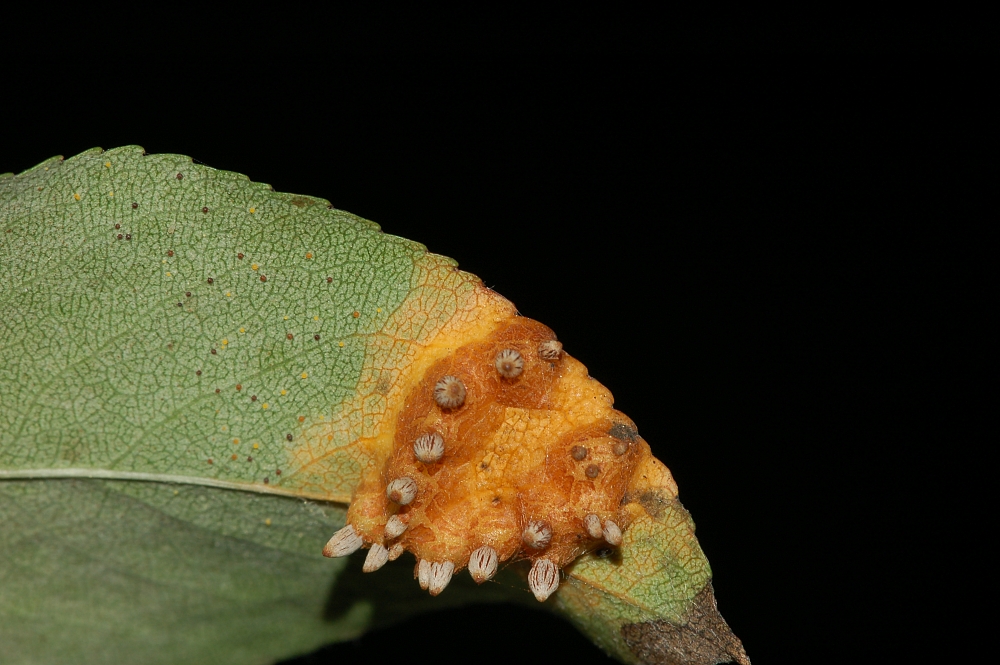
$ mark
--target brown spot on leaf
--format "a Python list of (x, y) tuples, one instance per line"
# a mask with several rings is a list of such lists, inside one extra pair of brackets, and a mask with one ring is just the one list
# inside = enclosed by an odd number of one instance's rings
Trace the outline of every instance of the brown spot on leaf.
[(581, 461), (585, 459), (587, 455), (587, 448), (579, 445), (574, 445), (571, 450), (571, 455), (575, 461)]
[(202, 210), (203, 213), (208, 213), (209, 211), (208, 207), (203, 207)]
[(137, 209), (138, 208), (138, 204), (137, 202), (133, 202), (131, 205), (131, 206), (133, 209)]
[(638, 438), (638, 433), (635, 428), (625, 423), (614, 423), (609, 430), (608, 434), (613, 437), (620, 440), (632, 442)]
[(592, 479), (596, 478), (600, 473), (600, 468), (597, 464), (592, 464), (587, 466), (585, 473), (587, 477)]
[(664, 620), (626, 624), (621, 627), (621, 634), (629, 648), (641, 663), (651, 665), (715, 665), (719, 663), (735, 662), (741, 665), (750, 665), (750, 661), (739, 639), (735, 636), (718, 611), (710, 580), (701, 592), (694, 598), (681, 626)]
[(660, 490), (653, 489), (645, 491), (638, 495), (627, 494), (623, 499), (623, 503), (627, 503), (634, 502), (640, 504), (650, 516), (657, 519), (661, 517), (666, 509), (677, 502), (677, 507), (683, 509), (675, 499), (667, 496)]

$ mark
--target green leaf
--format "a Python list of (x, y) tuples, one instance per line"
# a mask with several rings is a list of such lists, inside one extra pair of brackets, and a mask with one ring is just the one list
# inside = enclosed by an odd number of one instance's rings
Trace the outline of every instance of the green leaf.
[(629, 527), (621, 548), (606, 558), (586, 554), (575, 562), (568, 572), (567, 580), (557, 597), (559, 609), (598, 645), (624, 662), (713, 664), (723, 662), (750, 663), (741, 645), (717, 611), (708, 563), (694, 536), (694, 523), (676, 498), (657, 492), (648, 492), (638, 500), (647, 513)]
[[(239, 175), (200, 166), (178, 155), (146, 155), (135, 146), (50, 160), (22, 174), (0, 176), (0, 386), (0, 638), (6, 662), (266, 663), (345, 638), (424, 610), (475, 601), (529, 602), (520, 566), (509, 567), (500, 583), (476, 587), (467, 576), (458, 576), (444, 595), (430, 599), (412, 580), (412, 563), (401, 560), (362, 580), (358, 558), (331, 560), (319, 556), (325, 541), (345, 523), (346, 507), (366, 461), (350, 451), (358, 439), (377, 436), (400, 375), (423, 346), (473, 303), (480, 282), (418, 244), (380, 233), (377, 226), (310, 197), (279, 193)], [(584, 555), (568, 568), (565, 583), (551, 602), (606, 650), (626, 662), (750, 662), (715, 609), (708, 567), (666, 468), (651, 466), (650, 489), (629, 499), (635, 520), (614, 556)]]

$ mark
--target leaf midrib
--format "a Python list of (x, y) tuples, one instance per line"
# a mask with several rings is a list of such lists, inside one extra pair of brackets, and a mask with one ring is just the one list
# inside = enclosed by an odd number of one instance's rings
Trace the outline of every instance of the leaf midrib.
[(333, 496), (286, 489), (270, 485), (243, 483), (202, 477), (123, 471), (104, 469), (76, 468), (36, 469), (0, 470), (0, 481), (11, 480), (80, 479), (78, 478), (129, 481), (151, 482), (202, 486), (262, 494), (266, 494), (328, 502), (349, 504), (350, 497)]

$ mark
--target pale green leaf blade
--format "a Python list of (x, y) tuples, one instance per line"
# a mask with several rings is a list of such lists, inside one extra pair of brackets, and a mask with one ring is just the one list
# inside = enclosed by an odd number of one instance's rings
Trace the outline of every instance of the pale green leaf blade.
[[(0, 331), (0, 515), (0, 638), (14, 662), (270, 662), (420, 611), (475, 600), (531, 601), (521, 580), (476, 588), (461, 575), (441, 598), (427, 598), (412, 581), (412, 561), (401, 560), (362, 580), (359, 561), (326, 561), (319, 554), (325, 540), (345, 522), (345, 503), (359, 480), (359, 459), (345, 454), (357, 439), (378, 433), (391, 386), (415, 352), (466, 305), (478, 281), (416, 243), (379, 233), (378, 226), (309, 197), (277, 193), (240, 175), (211, 169), (178, 155), (145, 155), (136, 146), (51, 160), (23, 174), (0, 176)], [(568, 568), (562, 589), (549, 601), (607, 651), (625, 662), (750, 663), (715, 608), (710, 569), (670, 479), (622, 503), (636, 514), (618, 555), (585, 555)]]
[[(327, 560), (319, 554), (327, 538), (344, 524), (345, 505), (289, 497), (347, 498), (357, 476), (350, 465), (313, 470), (295, 466), (305, 427), (331, 418), (330, 406), (356, 399), (366, 345), (403, 304), (427, 291), (420, 281), (434, 274), (456, 287), (422, 308), (422, 320), (396, 336), (394, 363), (452, 313), (471, 278), (416, 243), (379, 233), (378, 227), (315, 198), (276, 193), (242, 175), (209, 169), (179, 155), (146, 155), (136, 146), (48, 161), (22, 174), (0, 178), (0, 322), (0, 518), (0, 641), (10, 662), (152, 662), (221, 663), (272, 662), (424, 609), (506, 596), (505, 587), (479, 589), (462, 579), (440, 598), (430, 599), (412, 581), (412, 561), (400, 560), (361, 582), (358, 560)], [(366, 426), (350, 421), (325, 442), (334, 449)]]

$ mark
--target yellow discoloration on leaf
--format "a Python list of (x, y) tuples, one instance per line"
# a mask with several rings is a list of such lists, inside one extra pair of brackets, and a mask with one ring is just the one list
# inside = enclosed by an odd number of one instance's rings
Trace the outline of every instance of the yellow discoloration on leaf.
[(439, 275), (433, 265), (424, 271), (424, 281), (372, 338), (366, 347), (362, 373), (354, 399), (334, 407), (335, 417), (328, 422), (324, 419), (306, 425), (300, 444), (291, 449), (286, 467), (298, 470), (292, 477), (309, 495), (349, 502), (365, 470), (383, 465), (392, 449), (395, 419), (402, 408), (403, 397), (430, 366), (470, 339), (486, 335), (500, 322), (515, 314), (514, 305), (480, 284), (478, 279), (466, 273), (447, 270), (440, 288), (447, 289), (454, 299), (454, 309), (442, 312), (433, 320), (434, 306), (426, 301), (435, 286), (430, 280)]
[[(463, 567), (475, 547), (494, 547), (501, 561), (528, 557), (565, 568), (566, 578), (549, 599), (608, 651), (629, 663), (657, 648), (648, 637), (699, 626), (728, 631), (714, 607), (708, 566), (669, 470), (654, 458), (628, 418), (614, 410), (611, 394), (538, 323), (517, 317), (513, 305), (423, 246), (379, 233), (375, 225), (307, 198), (278, 194), (235, 174), (214, 171), (175, 155), (145, 156), (134, 146), (113, 151), (115, 183), (91, 185), (113, 163), (95, 151), (0, 182), (5, 225), (33, 229), (44, 183), (82, 203), (60, 207), (67, 242), (48, 243), (43, 251), (0, 256), (0, 282), (20, 285), (4, 292), (6, 311), (27, 312), (75, 342), (40, 347), (36, 327), (14, 318), (10, 345), (0, 345), (0, 373), (7, 378), (0, 402), (14, 418), (0, 433), (0, 473), (111, 479), (123, 486), (181, 482), (241, 496), (231, 506), (276, 499), (230, 489), (352, 503), (348, 516), (366, 546), (383, 541), (389, 512), (408, 518), (407, 530), (392, 537), (423, 559)], [(277, 534), (291, 524), (305, 534), (308, 512), (295, 500), (283, 514), (274, 505), (241, 524)], [(459, 405), (434, 405), (434, 383), (457, 368), (470, 392)], [(419, 493), (404, 507), (389, 504), (384, 487), (394, 478), (411, 478)], [(437, 458), (415, 458), (412, 442), (430, 430), (443, 436), (445, 453)], [(524, 375), (497, 374), (496, 354), (515, 347), (524, 360)], [(66, 302), (89, 302), (96, 282), (108, 298), (69, 312), (49, 295), (56, 289), (67, 290)], [(182, 221), (199, 209), (211, 233), (189, 232)], [(525, 523), (538, 523), (551, 540), (523, 539)], [(117, 222), (129, 243), (107, 243), (108, 224)], [(168, 249), (175, 258), (166, 274), (151, 261)], [(748, 663), (731, 634), (722, 641), (740, 663)], [(90, 191), (145, 203), (118, 207)], [(146, 251), (142, 265), (121, 262), (121, 255)], [(235, 257), (255, 257), (250, 269), (271, 274), (247, 274)], [(278, 321), (314, 322), (295, 334)], [(716, 617), (703, 625), (692, 618), (707, 607)], [(185, 512), (185, 519), (199, 519), (213, 511)], [(56, 371), (66, 381), (38, 382)], [(65, 408), (68, 387), (74, 389), (73, 408)], [(244, 336), (227, 352), (234, 329)], [(557, 345), (548, 356), (539, 345)]]

